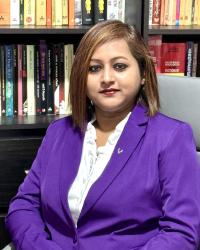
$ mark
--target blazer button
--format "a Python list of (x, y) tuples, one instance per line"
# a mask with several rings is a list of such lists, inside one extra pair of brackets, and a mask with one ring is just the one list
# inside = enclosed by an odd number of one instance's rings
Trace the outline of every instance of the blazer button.
[(73, 239), (73, 242), (74, 244), (77, 243), (77, 235), (75, 235)]

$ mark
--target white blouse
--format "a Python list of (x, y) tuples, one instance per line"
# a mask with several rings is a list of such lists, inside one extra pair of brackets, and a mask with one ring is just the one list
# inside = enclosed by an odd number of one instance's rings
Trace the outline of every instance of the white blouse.
[(92, 124), (94, 121), (88, 123), (84, 139), (83, 145), (83, 149), (79, 169), (76, 177), (69, 191), (68, 196), (68, 200), (69, 206), (73, 220), (77, 227), (77, 222), (86, 197), (90, 189), (93, 184), (100, 176), (103, 172), (114, 150), (116, 144), (130, 115), (130, 112), (116, 127), (114, 132), (108, 137), (107, 143), (103, 146), (97, 148), (96, 143), (96, 132), (95, 128)]

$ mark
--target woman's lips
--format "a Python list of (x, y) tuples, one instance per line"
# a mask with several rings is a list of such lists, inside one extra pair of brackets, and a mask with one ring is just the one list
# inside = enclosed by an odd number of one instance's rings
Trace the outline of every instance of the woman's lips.
[(111, 88), (109, 89), (104, 89), (100, 91), (100, 93), (107, 96), (111, 96), (115, 94), (115, 93), (119, 91), (120, 90)]

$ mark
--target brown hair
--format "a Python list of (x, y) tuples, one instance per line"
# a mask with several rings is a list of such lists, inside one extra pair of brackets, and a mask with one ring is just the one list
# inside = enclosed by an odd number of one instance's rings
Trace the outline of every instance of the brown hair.
[(123, 39), (126, 41), (133, 56), (137, 61), (140, 69), (141, 77), (145, 79), (145, 83), (138, 95), (138, 101), (147, 107), (148, 111), (148, 115), (153, 116), (158, 111), (159, 105), (159, 100), (156, 74), (153, 62), (145, 43), (139, 32), (134, 27), (117, 20), (108, 20), (110, 21), (101, 22), (93, 26), (82, 38), (76, 51), (71, 73), (69, 94), (72, 113), (72, 118), (74, 125), (82, 129), (83, 130), (88, 120), (90, 104), (86, 94), (86, 85), (89, 65), (92, 56), (97, 47), (109, 41), (116, 39)]

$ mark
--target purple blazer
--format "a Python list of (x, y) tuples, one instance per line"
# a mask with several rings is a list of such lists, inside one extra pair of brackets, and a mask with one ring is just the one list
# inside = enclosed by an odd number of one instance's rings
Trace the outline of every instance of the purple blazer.
[(193, 250), (197, 248), (200, 234), (200, 165), (197, 158), (191, 129), (187, 124), (167, 117), (159, 113), (153, 117), (148, 117), (145, 113), (145, 109), (138, 104), (134, 109), (118, 141), (112, 156), (103, 173), (90, 189), (85, 201), (78, 221), (77, 228), (75, 228), (69, 209), (67, 198), (68, 191), (76, 176), (80, 162), (84, 136), (78, 130), (73, 128), (70, 116), (53, 122), (49, 127), (29, 173), (20, 187), (16, 196), (12, 199), (6, 221), (6, 225), (10, 233), (16, 249), (25, 250), (130, 250)]

